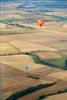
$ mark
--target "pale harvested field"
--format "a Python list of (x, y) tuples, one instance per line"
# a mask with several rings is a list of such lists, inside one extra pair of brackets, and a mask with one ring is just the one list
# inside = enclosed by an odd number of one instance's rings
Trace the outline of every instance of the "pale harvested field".
[(26, 41), (27, 42), (23, 41), (15, 41), (17, 40), (9, 42), (14, 46), (16, 46), (21, 52), (34, 51), (40, 50), (51, 51), (56, 51), (58, 50), (50, 47), (44, 46), (43, 46), (33, 43), (28, 42)]
[(48, 97), (45, 99), (43, 100), (67, 100), (67, 93), (62, 93), (64, 94), (60, 94)]
[(34, 35), (36, 34), (34, 34), (33, 39), (34, 37), (36, 38), (31, 40), (31, 38), (29, 41), (33, 42), (32, 41), (38, 44), (45, 45), (52, 47), (54, 47), (56, 49), (63, 50), (67, 51), (67, 45), (66, 47), (67, 41), (67, 30), (66, 25), (67, 27), (66, 23), (58, 22), (49, 22), (45, 23), (43, 27), (42, 28), (41, 30), (35, 23), (34, 27), (37, 26), (35, 27), (39, 30), (39, 34)]
[(15, 47), (9, 43), (7, 42), (1, 42), (0, 45), (0, 55), (4, 55), (13, 54), (17, 54), (21, 52)]
[(47, 51), (49, 52), (39, 52), (35, 53), (42, 59), (46, 59), (55, 58), (60, 58), (62, 56), (58, 53), (51, 52)]
[[(48, 72), (50, 76), (51, 73), (60, 72), (63, 71), (61, 69), (57, 69), (57, 68), (51, 68), (51, 67), (47, 67), (47, 66), (46, 67), (48, 68), (46, 69), (46, 72), (45, 69), (44, 70), (45, 66), (43, 65), (44, 67), (43, 68), (39, 68), (38, 70), (33, 70), (34, 73), (38, 73), (40, 75), (45, 77), (45, 75), (47, 75)], [(63, 70), (64, 71), (64, 70)]]
[[(14, 33), (18, 33), (19, 34), (8, 35), (1, 35), (1, 39), (8, 42), (11, 42), (15, 40), (19, 41), (23, 41), (30, 42), (36, 44), (38, 44), (45, 47), (46, 46), (52, 48), (63, 50), (67, 51), (67, 28), (65, 28), (63, 27), (64, 23), (58, 22), (59, 23), (55, 22), (49, 22), (45, 23), (44, 27), (42, 29), (36, 24), (33, 25), (29, 24), (30, 25), (26, 24), (24, 25), (27, 26), (27, 25), (32, 27), (33, 29), (33, 27), (37, 30), (33, 31), (35, 30), (30, 30), (30, 29), (26, 31), (25, 30), (21, 31), (22, 30), (19, 31), (18, 29), (14, 30), (13, 34)], [(21, 33), (31, 33), (29, 34), (20, 34)], [(17, 46), (19, 44), (18, 42)]]
[(67, 71), (62, 72), (64, 71), (60, 72), (57, 72), (53, 74), (50, 74), (51, 77), (53, 77), (63, 80), (67, 80)]
[(39, 44), (31, 43), (26, 41), (26, 42), (22, 40), (23, 41), (19, 41), (15, 40), (16, 41), (6, 42), (5, 41), (0, 43), (1, 47), (0, 45), (0, 55), (4, 55), (15, 54), (19, 54), (32, 51), (38, 51), (36, 50), (44, 51), (42, 50), (47, 51), (58, 51), (56, 49), (45, 46), (37, 45)]
[(20, 70), (24, 71), (25, 68), (24, 68), (26, 64), (29, 65), (29, 71), (32, 72), (30, 71), (40, 68), (45, 67), (47, 67), (42, 65), (36, 64), (35, 64), (30, 56), (24, 55), (13, 55), (11, 56), (4, 56), (0, 57), (1, 63), (7, 64), (7, 65)]

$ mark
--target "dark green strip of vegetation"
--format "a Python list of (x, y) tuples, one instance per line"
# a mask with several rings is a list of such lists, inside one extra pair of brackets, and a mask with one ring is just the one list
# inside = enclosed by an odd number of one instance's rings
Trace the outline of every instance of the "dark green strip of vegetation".
[(52, 83), (40, 84), (33, 87), (28, 88), (22, 91), (17, 92), (6, 99), (7, 100), (15, 100), (19, 98), (29, 94), (39, 90), (45, 88), (52, 86), (56, 84), (56, 82)]
[(53, 63), (46, 60), (41, 59), (39, 56), (32, 52), (29, 53), (27, 52), (24, 54), (29, 55), (30, 55), (35, 63), (44, 65), (48, 65), (49, 67), (58, 68), (62, 69), (67, 70), (67, 66), (65, 66), (61, 67), (61, 66)]

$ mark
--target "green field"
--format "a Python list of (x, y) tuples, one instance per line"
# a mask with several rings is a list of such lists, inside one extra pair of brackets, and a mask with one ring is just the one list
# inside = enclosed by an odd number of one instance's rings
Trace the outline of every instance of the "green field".
[(6, 24), (14, 22), (21, 22), (25, 19), (21, 18), (1, 18), (0, 21), (0, 23), (6, 23)]
[(47, 59), (46, 61), (53, 64), (57, 65), (61, 67), (64, 67), (65, 63), (65, 58), (54, 58), (52, 59)]

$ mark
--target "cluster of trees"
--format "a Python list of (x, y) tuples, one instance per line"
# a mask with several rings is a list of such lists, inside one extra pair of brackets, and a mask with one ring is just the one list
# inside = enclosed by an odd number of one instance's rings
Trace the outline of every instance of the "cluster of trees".
[(66, 58), (64, 67), (66, 67), (67, 69), (67, 60)]

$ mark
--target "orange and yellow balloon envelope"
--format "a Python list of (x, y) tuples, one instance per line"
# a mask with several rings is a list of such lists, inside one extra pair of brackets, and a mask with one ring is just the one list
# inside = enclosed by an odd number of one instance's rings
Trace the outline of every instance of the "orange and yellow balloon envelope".
[(38, 19), (37, 22), (40, 27), (42, 27), (44, 24), (44, 20), (42, 19)]

